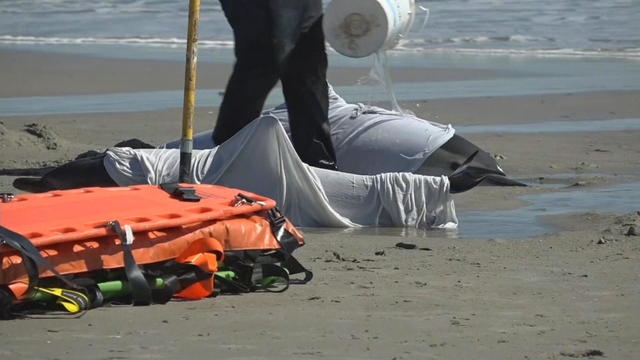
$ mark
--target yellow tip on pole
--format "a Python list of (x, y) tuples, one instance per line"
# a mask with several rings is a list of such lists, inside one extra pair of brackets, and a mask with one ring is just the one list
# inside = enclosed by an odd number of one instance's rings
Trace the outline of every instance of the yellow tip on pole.
[(197, 53), (198, 27), (200, 11), (200, 0), (189, 0), (189, 12), (187, 42), (184, 92), (182, 127), (182, 137), (180, 149), (180, 159), (179, 182), (188, 183), (192, 182), (190, 178), (191, 162), (191, 156), (193, 144), (193, 119), (195, 111), (195, 102), (197, 67)]

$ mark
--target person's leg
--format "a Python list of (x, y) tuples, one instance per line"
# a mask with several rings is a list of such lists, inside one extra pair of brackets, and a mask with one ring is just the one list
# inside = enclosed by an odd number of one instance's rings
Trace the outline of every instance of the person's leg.
[(273, 21), (273, 51), (276, 63), (279, 67), (280, 73), (283, 73), (287, 63), (287, 59), (296, 46), (302, 34), (308, 32), (309, 30), (322, 15), (323, 11), (322, 0), (260, 0), (269, 2), (271, 14)]
[(233, 72), (228, 82), (212, 137), (215, 143), (221, 144), (240, 130), (247, 124), (259, 116), (267, 96), (269, 92), (277, 82), (278, 76), (273, 54), (272, 33), (272, 22), (267, 1), (243, 0), (222, 1), (224, 12), (234, 32), (236, 61)]
[(288, 57), (282, 78), (283, 90), (288, 109), (293, 145), (303, 162), (316, 167), (331, 169), (336, 169), (336, 159), (335, 152), (331, 138), (328, 117), (328, 86), (326, 81), (327, 61), (321, 17), (319, 17), (307, 31), (302, 33), (296, 46)]

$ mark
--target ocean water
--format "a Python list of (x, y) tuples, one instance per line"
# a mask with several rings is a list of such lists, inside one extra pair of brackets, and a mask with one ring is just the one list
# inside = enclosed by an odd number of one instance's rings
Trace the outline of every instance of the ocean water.
[[(531, 55), (544, 56), (595, 56), (633, 58), (640, 58), (640, 0), (440, 0), (426, 1), (418, 0), (416, 4), (430, 9), (431, 14), (427, 26), (410, 33), (395, 51), (400, 52)], [(188, 0), (1, 0), (0, 5), (0, 45), (23, 46), (31, 48), (35, 45), (45, 50), (71, 46), (90, 45), (99, 52), (117, 45), (155, 47), (157, 52), (184, 47), (186, 31)], [(199, 44), (201, 48), (232, 48), (232, 34), (217, 0), (202, 1)]]
[[(429, 1), (417, 0), (417, 5), (430, 9), (429, 21), (423, 29), (418, 26), (388, 55), (390, 68), (410, 67), (428, 70), (441, 68), (489, 70), (501, 74), (493, 78), (432, 82), (393, 82), (395, 97), (402, 101), (466, 97), (552, 94), (589, 91), (640, 90), (640, 0), (441, 0)], [(0, 49), (50, 51), (104, 57), (184, 61), (188, 0), (0, 0)], [(182, 101), (182, 84), (176, 84), (175, 90), (93, 95), (88, 94), (0, 99), (0, 112), (5, 115), (33, 115), (156, 110), (181, 107)], [(233, 62), (233, 37), (218, 0), (203, 0), (199, 36), (199, 62)], [(365, 86), (354, 84), (336, 88), (344, 98), (352, 102), (386, 101), (390, 98), (383, 86)], [(329, 50), (330, 66), (371, 67), (373, 58), (351, 59)], [(199, 89), (197, 97), (197, 105), (216, 106), (220, 103), (219, 89)], [(283, 101), (281, 92), (273, 91), (267, 105), (276, 105)]]

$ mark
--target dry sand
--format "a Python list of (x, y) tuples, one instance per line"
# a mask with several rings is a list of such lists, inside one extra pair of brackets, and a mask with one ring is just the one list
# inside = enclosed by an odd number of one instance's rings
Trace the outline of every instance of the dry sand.
[[(251, 294), (147, 307), (121, 307), (94, 309), (80, 319), (24, 320), (0, 322), (0, 359), (248, 358), (290, 359), (538, 359), (591, 358), (640, 359), (640, 236), (627, 235), (631, 226), (640, 230), (640, 213), (606, 214), (576, 209), (576, 213), (544, 219), (557, 233), (529, 239), (450, 239), (444, 232), (408, 232), (401, 229), (370, 229), (364, 232), (335, 229), (306, 229), (307, 246), (298, 251), (298, 258), (313, 269), (316, 277), (309, 285), (294, 286), (282, 294)], [(477, 134), (466, 137), (488, 151), (505, 157), (501, 162), (506, 172), (522, 179), (560, 183), (556, 187), (502, 188), (481, 187), (455, 196), (457, 210), (512, 209), (523, 205), (518, 195), (573, 190), (569, 185), (580, 182), (582, 188), (640, 180), (638, 131), (617, 132), (507, 135)], [(179, 109), (153, 112), (13, 117), (0, 117), (0, 169), (57, 165), (88, 149), (105, 147), (134, 136), (157, 144), (179, 134)], [(3, 87), (0, 97), (29, 96), (176, 89), (181, 80), (175, 63), (93, 59), (59, 55), (0, 52), (0, 68), (12, 70), (0, 73), (1, 83), (13, 82), (12, 90)], [(456, 125), (595, 119), (640, 118), (640, 92), (622, 91), (513, 97), (435, 100), (402, 104), (422, 116)], [(459, 70), (440, 69), (427, 76), (415, 69), (397, 70), (394, 78), (426, 78), (436, 73), (439, 81), (455, 80)], [(216, 77), (205, 81), (204, 87), (222, 87), (230, 66), (209, 64)], [(200, 108), (197, 117), (198, 131), (212, 125), (217, 109)], [(347, 84), (358, 78), (349, 68), (331, 71), (330, 81)], [(13, 191), (10, 176), (0, 176), (0, 192)], [(420, 249), (404, 251), (394, 245), (400, 241), (417, 244)], [(470, 70), (462, 75), (482, 77), (497, 75)], [(559, 174), (570, 174), (562, 179), (550, 178)], [(126, 73), (132, 66), (139, 71)]]

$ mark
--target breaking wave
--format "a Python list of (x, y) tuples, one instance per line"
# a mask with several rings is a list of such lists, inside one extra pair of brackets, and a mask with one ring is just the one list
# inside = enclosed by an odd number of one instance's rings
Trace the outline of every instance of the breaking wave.
[(541, 37), (522, 35), (511, 35), (509, 36), (469, 36), (451, 37), (443, 39), (439, 39), (435, 38), (431, 39), (423, 39), (424, 43), (439, 44), (465, 44), (488, 43), (507, 43), (505, 42), (524, 43), (549, 42), (555, 42), (556, 40), (550, 37)]
[[(167, 47), (171, 48), (184, 47), (187, 40), (178, 38), (146, 38), (142, 37), (126, 38), (106, 38), (84, 37), (77, 38), (55, 37), (14, 36), (6, 35), (0, 35), (0, 44), (14, 44), (37, 45), (135, 45), (141, 45), (157, 47)], [(201, 39), (197, 42), (199, 47), (210, 48), (229, 48), (233, 47), (233, 41), (227, 40), (205, 40)]]
[[(640, 59), (640, 48), (621, 48), (609, 49), (605, 48), (591, 49), (573, 49), (569, 48), (547, 49), (484, 48), (472, 48), (446, 47), (447, 43), (462, 42), (470, 43), (481, 42), (522, 41), (530, 42), (539, 41), (551, 41), (548, 39), (516, 35), (507, 37), (463, 37), (444, 40), (422, 39), (410, 39), (402, 41), (392, 52), (426, 52), (449, 53), (476, 55), (501, 55), (555, 57), (606, 57)], [(0, 35), (0, 44), (49, 45), (129, 45), (172, 48), (184, 48), (187, 40), (179, 38), (155, 38), (147, 37), (113, 38), (81, 37), (77, 38), (59, 37), (44, 37)], [(233, 40), (214, 40), (200, 39), (197, 45), (201, 48), (233, 48)], [(333, 50), (328, 45), (328, 49)]]
[[(543, 42), (547, 45), (555, 40), (548, 38), (538, 38), (515, 35), (507, 37), (497, 37), (489, 38), (485, 37), (455, 38), (455, 41), (451, 39), (442, 40), (426, 39), (412, 39), (402, 40), (400, 44), (392, 51), (423, 52), (454, 53), (460, 54), (481, 55), (503, 55), (526, 56), (555, 57), (602, 57), (617, 58), (640, 59), (640, 48), (636, 47), (619, 48), (600, 48), (586, 49), (564, 48), (554, 48), (550, 46), (542, 46), (539, 48), (525, 47), (527, 48), (507, 47), (503, 48), (486, 46), (491, 42)], [(485, 41), (484, 47), (466, 47), (448, 46), (446, 45), (457, 43), (466, 43), (471, 44)]]

